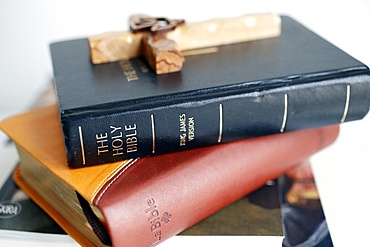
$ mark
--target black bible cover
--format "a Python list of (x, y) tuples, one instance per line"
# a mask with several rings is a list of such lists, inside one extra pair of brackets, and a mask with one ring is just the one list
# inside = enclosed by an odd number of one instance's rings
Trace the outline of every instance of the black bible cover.
[(282, 32), (281, 37), (221, 46), (217, 52), (186, 57), (186, 61), (181, 72), (161, 75), (156, 75), (142, 58), (97, 65), (91, 64), (88, 39), (65, 41), (51, 44), (51, 52), (53, 64), (55, 84), (62, 126), (64, 134), (69, 167), (78, 167), (106, 163), (131, 158), (172, 152), (232, 141), (240, 139), (340, 123), (363, 118), (369, 110), (370, 100), (370, 73), (368, 67), (331, 44), (289, 17), (282, 16)]

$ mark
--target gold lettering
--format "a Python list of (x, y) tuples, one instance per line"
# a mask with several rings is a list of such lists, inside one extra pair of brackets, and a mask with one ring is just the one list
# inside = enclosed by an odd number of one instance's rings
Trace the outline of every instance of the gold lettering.
[(188, 119), (188, 141), (190, 141), (194, 140), (195, 136), (195, 126), (194, 117), (192, 117)]
[(111, 132), (111, 134), (118, 130), (121, 130), (122, 127), (121, 126), (117, 127), (113, 126), (110, 126)]
[(113, 156), (122, 155), (123, 155), (123, 149), (122, 147), (124, 143), (122, 139), (114, 139), (112, 142), (112, 146), (113, 148), (112, 153), (113, 151)]
[(112, 136), (112, 139), (115, 139), (123, 137), (122, 136), (122, 132), (119, 132), (119, 135), (115, 136)]
[(179, 117), (180, 123), (180, 131), (182, 132), (186, 132), (186, 121), (185, 123), (186, 119), (186, 115), (185, 114), (181, 114)]
[(142, 73), (147, 73), (149, 70), (145, 63), (141, 60), (138, 60), (138, 64)]
[(180, 146), (185, 146), (186, 144), (186, 134), (181, 134), (180, 137)]
[[(98, 144), (97, 151), (98, 155), (101, 155), (102, 153), (111, 152), (112, 156), (124, 155), (126, 150), (126, 153), (138, 152), (138, 140), (137, 136), (136, 124), (132, 124), (130, 125), (125, 125), (124, 128), (121, 126), (116, 126), (110, 125), (110, 136), (108, 136), (108, 133), (100, 134), (96, 134), (96, 143)], [(124, 129), (125, 133), (121, 130)]]
[(136, 124), (132, 124), (134, 125), (125, 125), (125, 129), (126, 131), (131, 130), (135, 130), (136, 128)]
[(128, 147), (127, 148), (127, 153), (137, 152), (138, 148), (137, 150), (137, 146), (130, 146)]
[(129, 82), (131, 81), (138, 80), (139, 78), (135, 69), (129, 60), (123, 60), (119, 62), (119, 64), (126, 78)]
[(98, 145), (98, 148), (97, 152), (99, 156), (102, 153), (108, 152), (108, 147), (107, 142), (108, 144), (108, 138), (107, 140), (108, 134), (106, 133), (104, 134), (96, 135), (96, 141)]
[(128, 153), (137, 152), (138, 150), (138, 145), (137, 147), (138, 139), (136, 136), (137, 134), (136, 128), (136, 124), (132, 124), (134, 125), (125, 125), (125, 131), (129, 133), (127, 133), (125, 134), (127, 147), (126, 148), (126, 152)]
[(97, 133), (96, 138), (97, 140), (104, 139), (108, 138), (107, 137), (107, 133), (103, 134), (98, 135)]
[[(125, 154), (123, 152), (123, 148), (124, 142), (122, 138), (123, 134), (122, 131), (120, 131), (122, 128), (121, 126), (117, 127), (111, 125), (110, 127), (111, 131), (110, 133), (112, 134), (116, 134), (116, 135), (111, 137), (112, 141), (112, 155), (114, 156), (121, 155)], [(116, 133), (115, 132), (119, 131)]]
[(129, 144), (137, 143), (137, 138), (135, 137), (131, 137), (133, 138), (128, 138), (126, 139), (126, 143)]

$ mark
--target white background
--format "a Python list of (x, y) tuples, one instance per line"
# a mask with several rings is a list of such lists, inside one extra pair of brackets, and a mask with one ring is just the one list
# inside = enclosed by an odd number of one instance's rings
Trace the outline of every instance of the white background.
[[(337, 1), (328, 0), (294, 1), (241, 0), (215, 1), (142, 1), (135, 0), (127, 1), (57, 0), (53, 1), (41, 0), (13, 0), (0, 2), (0, 119), (22, 111), (30, 105), (39, 91), (43, 89), (52, 79), (52, 71), (48, 47), (51, 42), (82, 37), (107, 31), (128, 30), (128, 18), (131, 14), (144, 13), (155, 16), (165, 16), (175, 18), (182, 18), (189, 22), (204, 20), (219, 17), (236, 16), (249, 13), (272, 12), (289, 15), (296, 19), (365, 64), (370, 65), (370, 1), (365, 0)], [(343, 125), (339, 139), (331, 148), (315, 156), (313, 160), (316, 176), (335, 246), (357, 246), (361, 243), (369, 246), (368, 233), (370, 219), (369, 206), (369, 185), (368, 181), (370, 161), (370, 116), (364, 120)]]

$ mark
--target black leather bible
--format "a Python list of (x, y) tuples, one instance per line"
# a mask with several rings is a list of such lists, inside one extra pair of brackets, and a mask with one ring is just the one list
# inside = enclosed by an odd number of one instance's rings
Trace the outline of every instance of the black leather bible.
[(151, 70), (143, 57), (93, 66), (90, 59), (88, 40), (84, 39), (66, 41), (50, 44), (53, 65), (55, 84), (69, 167), (78, 167), (106, 163), (125, 159), (166, 153), (239, 140), (240, 139), (341, 123), (363, 118), (369, 112), (370, 98), (370, 73), (368, 67), (336, 47), (294, 20), (286, 16), (282, 16), (282, 33), (280, 37), (221, 46), (213, 53), (188, 56), (181, 72), (157, 75)]

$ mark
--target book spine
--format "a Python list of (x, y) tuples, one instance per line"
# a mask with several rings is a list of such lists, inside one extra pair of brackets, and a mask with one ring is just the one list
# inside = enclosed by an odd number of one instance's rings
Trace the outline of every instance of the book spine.
[(202, 99), (196, 98), (187, 101), (161, 106), (148, 106), (138, 110), (121, 111), (106, 115), (79, 115), (61, 118), (66, 144), (68, 165), (72, 167), (79, 167), (113, 162), (131, 158), (142, 157), (173, 152), (223, 143), (254, 137), (277, 133), (336, 124), (363, 118), (369, 110), (370, 101), (369, 76), (355, 76), (346, 78), (334, 79), (254, 92), (239, 92), (226, 96), (210, 97)]
[(154, 246), (175, 235), (251, 192), (283, 174), (289, 169), (307, 159), (312, 155), (334, 142), (338, 134), (339, 126), (330, 126), (322, 128), (313, 129), (249, 139), (222, 145), (216, 148), (209, 147), (153, 157), (137, 159), (129, 165), (124, 167), (102, 186), (92, 203), (104, 214), (105, 224), (111, 238), (113, 246)]

